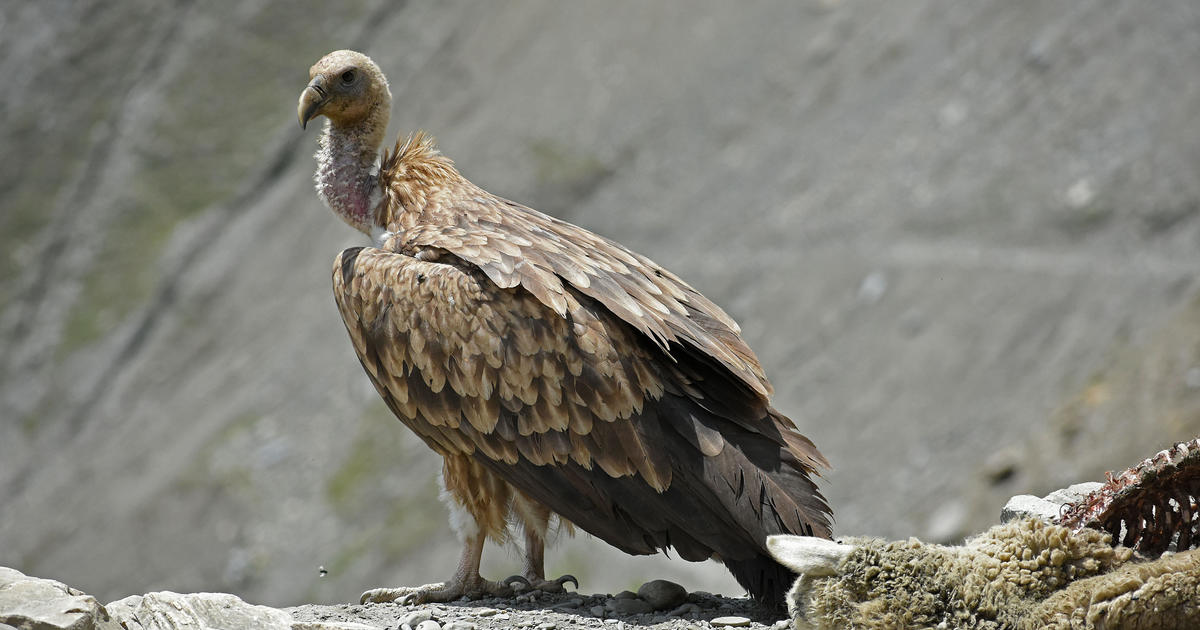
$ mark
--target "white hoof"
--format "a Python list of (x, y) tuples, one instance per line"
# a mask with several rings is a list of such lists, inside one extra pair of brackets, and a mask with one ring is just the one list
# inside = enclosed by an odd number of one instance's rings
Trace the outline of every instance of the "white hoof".
[(807, 536), (781, 535), (774, 535), (767, 538), (767, 549), (778, 562), (804, 576), (828, 576), (837, 574), (837, 566), (851, 553), (855, 550), (855, 546), (824, 539)]

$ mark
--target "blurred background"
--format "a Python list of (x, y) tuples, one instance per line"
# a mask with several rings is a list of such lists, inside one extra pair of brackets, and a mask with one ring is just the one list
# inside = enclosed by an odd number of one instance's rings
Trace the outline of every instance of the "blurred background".
[[(836, 532), (955, 541), (995, 522), (1006, 498), (1096, 478), (1200, 432), (1200, 10), (1196, 2), (1089, 1), (640, 3), (462, 2), (131, 2), (12, 2), (0, 14), (0, 366), (0, 565), (67, 582), (105, 601), (150, 590), (227, 591), (266, 605), (350, 601), (368, 587), (431, 582), (449, 576), (459, 551), (435, 492), (439, 460), (387, 413), (358, 364), (332, 301), (329, 272), (336, 253), (363, 240), (322, 206), (311, 186), (317, 130), (300, 131), (294, 108), (311, 64), (329, 50), (350, 47), (369, 53), (387, 71), (395, 98), (390, 136), (426, 128), (469, 178), (493, 191), (614, 238), (679, 273), (736, 317), (776, 386), (775, 405), (796, 420), (835, 465), (821, 484), (836, 513)], [(730, 595), (739, 591), (719, 565), (627, 556), (580, 535), (549, 552), (548, 571), (576, 573), (585, 592), (614, 592), (659, 576)], [(519, 567), (515, 550), (488, 548), (484, 574), (501, 578)]]

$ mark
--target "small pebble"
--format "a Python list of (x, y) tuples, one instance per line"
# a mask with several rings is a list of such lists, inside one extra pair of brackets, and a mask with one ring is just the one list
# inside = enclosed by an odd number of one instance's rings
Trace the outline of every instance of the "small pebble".
[(785, 630), (790, 627), (792, 622), (787, 619), (783, 619), (776, 622), (772, 625), (773, 630)]
[(749, 618), (737, 616), (725, 616), (712, 619), (710, 623), (715, 627), (740, 627), (750, 625), (751, 621)]
[(500, 611), (496, 609), (492, 608), (482, 608), (474, 612), (474, 614), (480, 617), (486, 617), (498, 614)]
[(415, 630), (441, 630), (441, 627), (439, 623), (430, 619), (422, 621), (415, 627)]
[(588, 611), (595, 617), (603, 617), (605, 613), (605, 606), (592, 606)]
[(619, 599), (616, 598), (608, 600), (605, 604), (605, 608), (617, 615), (626, 616), (642, 614), (648, 613), (653, 611), (653, 607), (648, 603), (643, 600), (635, 598), (631, 599)]
[(455, 620), (449, 622), (442, 626), (442, 630), (476, 630), (476, 624), (459, 620)]
[(693, 603), (685, 603), (667, 613), (668, 616), (673, 617), (677, 617), (701, 612), (701, 608), (697, 605)]
[(611, 597), (614, 599), (634, 599), (638, 597), (638, 594), (627, 590), (624, 590)]
[(497, 620), (507, 620), (511, 618), (510, 614), (504, 613), (499, 613), (501, 614), (497, 614), (493, 617)]
[(557, 627), (555, 623), (551, 622), (547, 622), (538, 625), (537, 628), (539, 630), (556, 630)]
[(584, 602), (583, 598), (575, 597), (554, 604), (549, 608), (554, 609), (576, 608), (582, 606)]
[(656, 610), (665, 610), (674, 608), (686, 601), (688, 594), (684, 587), (671, 581), (659, 579), (644, 583), (637, 592), (638, 597), (647, 602)]
[(400, 626), (407, 625), (415, 629), (423, 622), (432, 619), (432, 613), (427, 610), (418, 610), (405, 614), (397, 620)]

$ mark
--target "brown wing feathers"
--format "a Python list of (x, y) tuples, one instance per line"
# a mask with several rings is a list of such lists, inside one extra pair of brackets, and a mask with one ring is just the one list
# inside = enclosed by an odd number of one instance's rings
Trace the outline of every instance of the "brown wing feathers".
[[(827, 507), (806, 473), (825, 460), (759, 397), (707, 355), (672, 344), (676, 361), (666, 360), (660, 349), (585, 296), (568, 289), (569, 317), (560, 317), (523, 288), (502, 289), (469, 265), (425, 262), (372, 248), (343, 251), (334, 272), (335, 296), (355, 346), (373, 381), (395, 414), (438, 452), (471, 454), (525, 492), (584, 529), (631, 553), (650, 553), (673, 545), (684, 559), (702, 559), (717, 553), (733, 571), (738, 561), (751, 564), (748, 575), (765, 570), (755, 550), (769, 534), (789, 532), (828, 535)], [(783, 447), (798, 437), (806, 447), (794, 454)], [(754, 580), (738, 575), (750, 589)]]
[(572, 322), (551, 313), (542, 304), (524, 291), (494, 287), (481, 273), (373, 249), (354, 249), (343, 252), (334, 275), (336, 299), (361, 360), (394, 412), (439, 452), (471, 454), (477, 450), (490, 458), (513, 463), (519, 454), (536, 465), (559, 464), (571, 459), (588, 468), (597, 466), (613, 475), (641, 474), (652, 486), (666, 487), (670, 473), (654, 464), (641, 437), (631, 427), (629, 419), (644, 403), (644, 392), (661, 390), (659, 383), (638, 381), (651, 378), (653, 372), (628, 366), (647, 357), (622, 357), (615, 345), (591, 339), (609, 334), (600, 324), (584, 325), (584, 342), (574, 336)]

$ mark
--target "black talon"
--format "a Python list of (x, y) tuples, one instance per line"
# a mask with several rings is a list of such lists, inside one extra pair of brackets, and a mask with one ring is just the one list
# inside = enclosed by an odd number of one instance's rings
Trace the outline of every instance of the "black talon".
[[(507, 585), (515, 591), (525, 591), (532, 588), (532, 583), (526, 578), (520, 575), (513, 575), (500, 582)], [(513, 584), (521, 584), (521, 588), (516, 588)]]
[(566, 574), (554, 580), (554, 583), (561, 587), (568, 582), (572, 582), (577, 591), (579, 587), (579, 582), (575, 576), (568, 574)]

